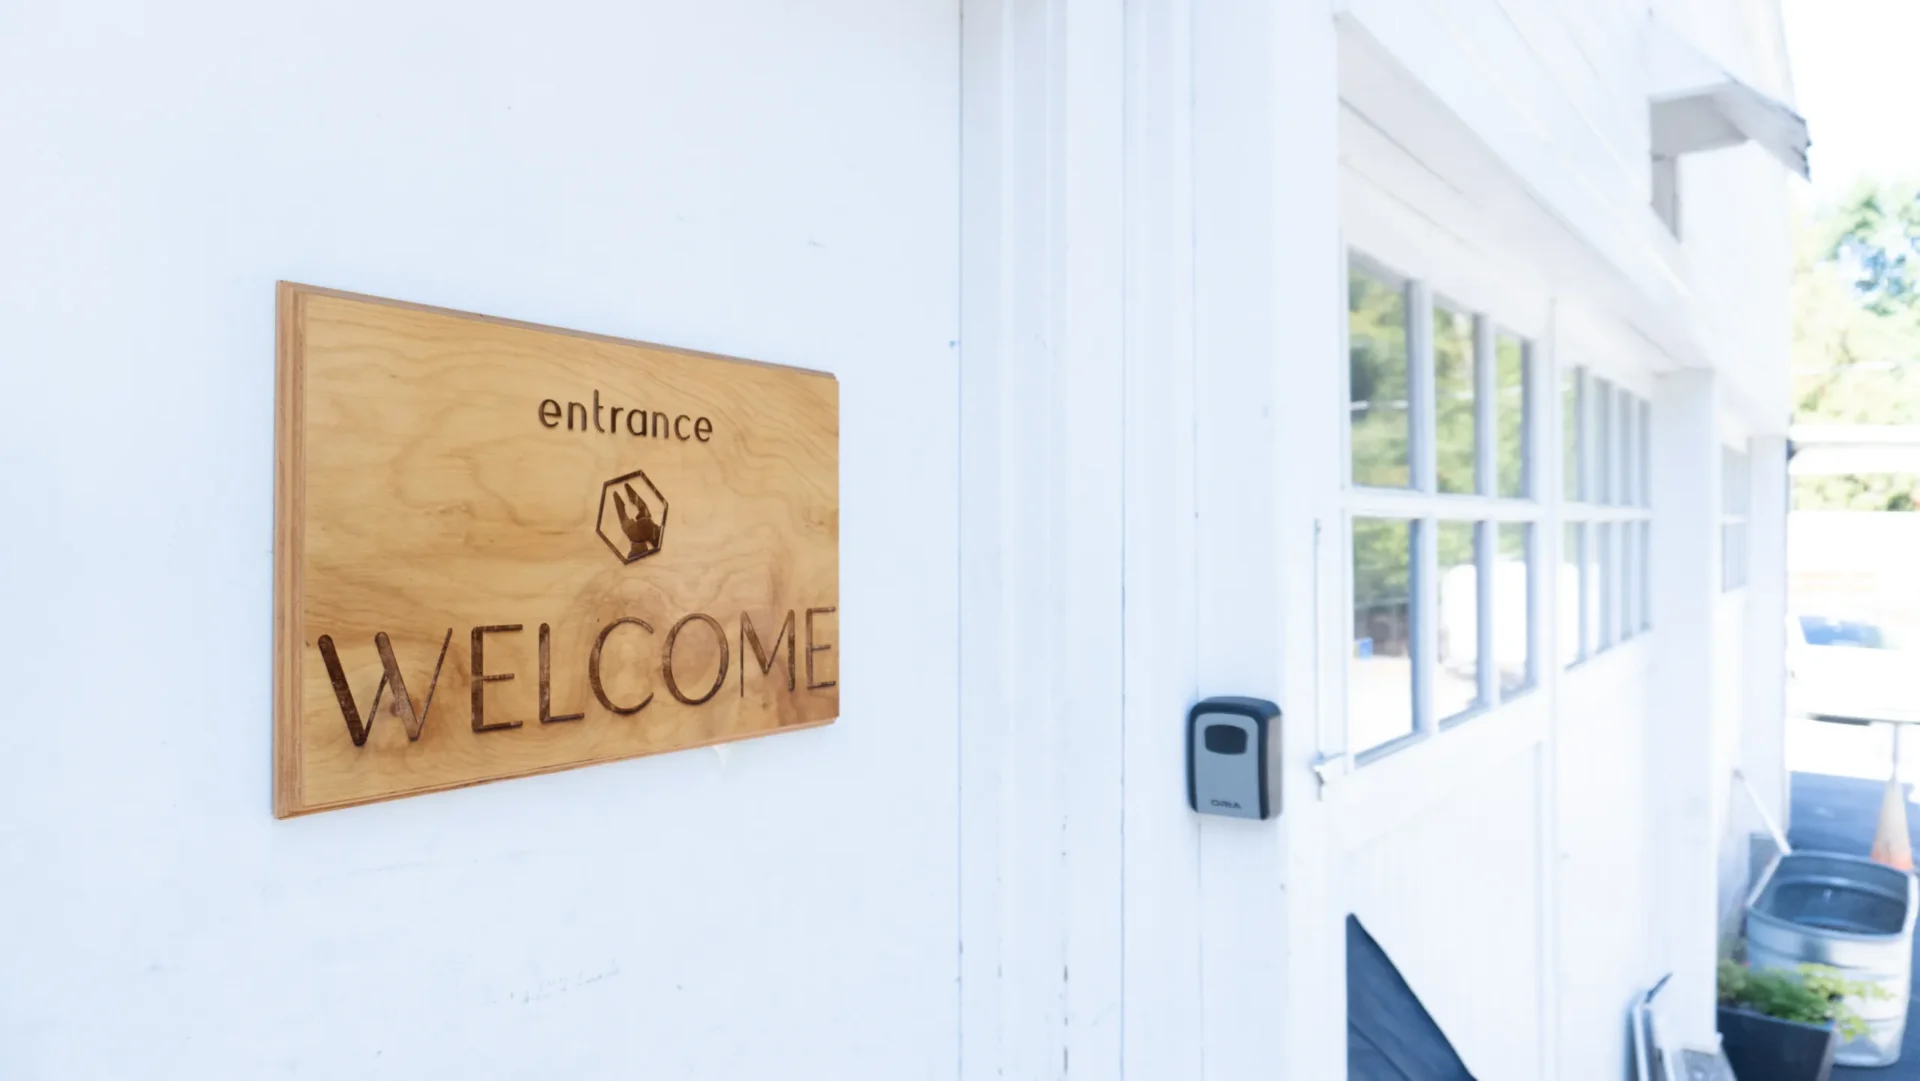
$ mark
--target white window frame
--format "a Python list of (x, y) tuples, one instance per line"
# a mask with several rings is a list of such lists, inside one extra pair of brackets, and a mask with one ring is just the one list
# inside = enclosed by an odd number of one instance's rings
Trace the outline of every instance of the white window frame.
[[(1407, 320), (1410, 488), (1370, 488), (1353, 483), (1351, 412), (1346, 321), (1342, 321), (1342, 404), (1349, 418), (1342, 424), (1342, 543), (1345, 589), (1343, 647), (1349, 654), (1341, 679), (1350, 680), (1354, 638), (1353, 525), (1357, 518), (1411, 522), (1411, 578), (1412, 728), (1407, 734), (1371, 747), (1355, 747), (1349, 734), (1355, 763), (1364, 765), (1539, 691), (1549, 670), (1543, 622), (1542, 579), (1548, 523), (1543, 485), (1553, 482), (1544, 466), (1542, 433), (1549, 430), (1541, 412), (1554, 400), (1545, 393), (1548, 367), (1537, 334), (1514, 328), (1470, 303), (1364, 253), (1350, 250), (1343, 268), (1343, 296), (1350, 272), (1357, 271), (1402, 289)], [(1439, 641), (1438, 527), (1445, 523), (1472, 523), (1475, 535), (1477, 696), (1470, 709), (1444, 717), (1435, 716), (1433, 688)], [(1436, 304), (1473, 317), (1476, 457), (1474, 493), (1443, 493), (1438, 490), (1433, 318)], [(1500, 525), (1529, 524), (1527, 602), (1528, 682), (1520, 691), (1502, 696), (1495, 646), (1494, 573)], [(1522, 349), (1523, 496), (1498, 496), (1497, 341), (1502, 334), (1520, 341)], [(1344, 716), (1351, 734), (1351, 712)]]
[[(1556, 403), (1562, 402), (1568, 378), (1575, 381), (1577, 430), (1574, 434), (1577, 484), (1561, 496), (1561, 537), (1570, 526), (1579, 536), (1577, 604), (1577, 646), (1561, 666), (1571, 670), (1650, 630), (1650, 481), (1651, 405), (1644, 397), (1583, 365), (1567, 364), (1556, 374)], [(1566, 471), (1563, 463), (1556, 473), (1563, 484)], [(1564, 442), (1555, 449), (1564, 455)]]

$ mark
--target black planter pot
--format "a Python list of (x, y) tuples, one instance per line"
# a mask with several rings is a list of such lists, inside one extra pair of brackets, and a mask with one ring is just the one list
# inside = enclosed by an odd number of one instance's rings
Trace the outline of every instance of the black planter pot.
[(1736, 1007), (1720, 1006), (1717, 1014), (1724, 1053), (1738, 1081), (1829, 1081), (1839, 1041), (1831, 1024), (1813, 1025), (1783, 1020)]

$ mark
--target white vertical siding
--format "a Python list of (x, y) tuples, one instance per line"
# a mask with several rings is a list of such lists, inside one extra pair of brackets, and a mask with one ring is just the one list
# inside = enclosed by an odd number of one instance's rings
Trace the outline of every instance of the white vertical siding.
[(1565, 96), (1570, 110), (1561, 110), (1562, 117), (1576, 115), (1585, 127), (1567, 129), (1566, 144), (1597, 143), (1619, 175), (1604, 180), (1620, 187), (1620, 193), (1644, 200), (1650, 193), (1648, 110), (1645, 92), (1646, 73), (1642, 33), (1645, 11), (1630, 4), (1560, 0), (1491, 0), (1514, 26), (1522, 42), (1535, 55), (1542, 71)]
[(1657, 628), (1652, 637), (1636, 640), (1563, 675), (1559, 703), (1555, 807), (1557, 852), (1555, 892), (1557, 899), (1558, 1076), (1565, 1081), (1615, 1081), (1627, 1074), (1623, 1034), (1627, 1008), (1661, 975), (1652, 928), (1654, 887), (1647, 736), (1647, 666), (1652, 651), (1659, 648)]
[(1742, 720), (1746, 711), (1746, 684), (1759, 674), (1749, 670), (1745, 662), (1746, 591), (1723, 592), (1716, 615), (1715, 637), (1714, 756), (1715, 761), (1713, 803), (1717, 815), (1716, 834), (1722, 839), (1718, 852), (1718, 910), (1723, 934), (1738, 929), (1737, 917), (1746, 889), (1749, 866), (1749, 836), (1762, 828), (1749, 800), (1738, 788), (1732, 772), (1741, 762)]
[(1789, 412), (1789, 349), (1791, 328), (1789, 198), (1789, 176), (1763, 149), (1750, 145), (1684, 157), (1680, 163), (1682, 245), (1697, 305), (1722, 338), (1720, 369), (1739, 405), (1763, 431), (1783, 424)]

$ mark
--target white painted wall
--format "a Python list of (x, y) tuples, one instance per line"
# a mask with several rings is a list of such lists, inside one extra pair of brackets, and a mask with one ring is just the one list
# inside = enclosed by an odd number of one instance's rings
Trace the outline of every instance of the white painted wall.
[[(1786, 174), (1752, 147), (1686, 160), (1687, 240), (1676, 243), (1649, 211), (1644, 4), (1493, 0), (1443, 5), (1347, 0), (1343, 43), (1343, 216), (1348, 242), (1544, 341), (1560, 366), (1583, 365), (1649, 399), (1683, 366), (1714, 371), (1683, 411), (1656, 411), (1656, 474), (1654, 631), (1573, 669), (1548, 672), (1540, 706), (1511, 706), (1361, 768), (1342, 784), (1341, 832), (1351, 838), (1350, 896), (1482, 1076), (1616, 1078), (1624, 1074), (1627, 1007), (1665, 972), (1683, 972), (1675, 990), (1685, 1038), (1709, 1039), (1717, 916), (1744, 893), (1747, 832), (1758, 823), (1732, 785), (1736, 765), (1781, 795), (1777, 645), (1748, 626), (1779, 607), (1775, 594), (1717, 593), (1717, 515), (1701, 514), (1677, 536), (1671, 526), (1678, 499), (1716, 507), (1720, 430), (1765, 439), (1785, 430)], [(1700, 0), (1659, 5), (1670, 23), (1766, 91), (1785, 90), (1774, 4)], [(1524, 981), (1539, 973), (1546, 1017), (1535, 1037), (1523, 1018), (1504, 1032), (1475, 1005)], [(1532, 933), (1475, 937), (1486, 976), (1471, 975), (1431, 939), (1449, 925), (1470, 938), (1485, 911)], [(1495, 806), (1514, 814), (1528, 782), (1541, 797), (1531, 821), (1496, 820)], [(1754, 548), (1756, 582), (1780, 574), (1778, 554)], [(1778, 525), (1784, 506), (1754, 502), (1753, 530)], [(1539, 904), (1531, 923), (1510, 906), (1516, 893)], [(1563, 624), (1551, 597), (1542, 615), (1551, 629)], [(1551, 217), (1529, 221), (1527, 206), (1544, 206)]]
[(1742, 762), (1749, 684), (1763, 675), (1746, 663), (1748, 607), (1746, 589), (1721, 593), (1714, 613), (1715, 684), (1713, 726), (1715, 835), (1719, 837), (1717, 909), (1722, 935), (1737, 934), (1749, 878), (1750, 835), (1763, 829), (1748, 796), (1740, 790), (1733, 774)]
[(1415, 821), (1357, 846), (1348, 870), (1353, 909), (1426, 1002), (1478, 1078), (1538, 1077), (1545, 998), (1537, 955), (1541, 929), (1538, 867), (1534, 857), (1541, 827), (1535, 805), (1540, 775), (1533, 749), (1513, 761), (1490, 763), (1472, 788), (1460, 790), (1447, 802), (1430, 808)]
[(1568, 1081), (1610, 1081), (1627, 1075), (1627, 1049), (1622, 1037), (1626, 1008), (1669, 968), (1653, 934), (1657, 878), (1650, 843), (1656, 824), (1648, 745), (1649, 664), (1662, 639), (1657, 628), (1652, 637), (1632, 641), (1561, 676), (1556, 729), (1557, 789), (1554, 799), (1557, 861), (1554, 888), (1558, 900), (1555, 977), (1559, 995), (1557, 1076)]
[(1784, 432), (1791, 411), (1789, 370), (1792, 310), (1790, 294), (1792, 259), (1787, 174), (1767, 152), (1752, 145), (1681, 157), (1682, 248), (1697, 304), (1715, 326), (1721, 349), (1719, 366), (1730, 411), (1741, 420), (1740, 431)]
[[(387, 7), (123, 9), (21, 16), (0, 36), (0, 142), (16, 155), (0, 237), (0, 441), (0, 498), (33, 516), (5, 542), (0, 591), (22, 615), (0, 633), (16, 691), (0, 734), (0, 856), (35, 880), (0, 899), (0, 926), (35, 928), (0, 973), (0, 1064), (23, 1076), (323, 1073), (735, 1077), (808, 1070), (847, 1076), (1101, 1076), (1337, 1076), (1341, 918), (1360, 912), (1485, 1079), (1620, 1077), (1625, 1006), (1683, 953), (1663, 931), (1669, 900), (1655, 659), (1689, 650), (1731, 680), (1724, 630), (1657, 631), (1567, 674), (1543, 630), (1541, 689), (1520, 702), (1318, 786), (1309, 763), (1344, 750), (1338, 491), (1339, 229), (1554, 350), (1561, 340), (1643, 394), (1682, 363), (1724, 368), (1727, 408), (1764, 435), (1775, 387), (1765, 311), (1727, 340), (1698, 331), (1764, 310), (1777, 249), (1744, 226), (1773, 214), (1774, 165), (1735, 151), (1688, 175), (1690, 199), (1714, 205), (1687, 246), (1664, 239), (1647, 208), (1641, 6), (1530, 0), (1051, 4), (906, 4), (715, 4), (471, 9), (460, 22)], [(272, 280), (278, 277), (834, 370), (842, 377), (846, 716), (829, 730), (277, 823), (266, 814)], [(1184, 807), (1176, 729), (1183, 705), (1204, 693), (1266, 693), (1286, 705), (1285, 817), (1277, 824), (1197, 823)], [(1725, 689), (1677, 717), (1711, 780)], [(1710, 29), (1772, 7), (1689, 5)], [(1726, 277), (1710, 304), (1690, 287)]]
[[(959, 23), (953, 3), (560, 3), (539, 6), (207, 3), (16, 7), (0, 21), (0, 145), (7, 147), (0, 234), (0, 500), (8, 508), (0, 569), (7, 701), (0, 709), (0, 1074), (9, 1078), (176, 1077), (911, 1077), (951, 1076), (956, 1058), (956, 401)], [(273, 285), (277, 277), (829, 370), (841, 376), (844, 716), (828, 729), (283, 821), (269, 814)]]

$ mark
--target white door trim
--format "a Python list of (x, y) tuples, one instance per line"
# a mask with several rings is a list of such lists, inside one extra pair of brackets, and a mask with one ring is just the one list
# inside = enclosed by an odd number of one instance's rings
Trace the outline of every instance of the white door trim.
[(961, 655), (960, 662), (960, 1076), (966, 1078), (1121, 1075), (1122, 797), (1122, 143), (1125, 24), (1121, 4), (964, 0), (962, 16), (960, 450)]

